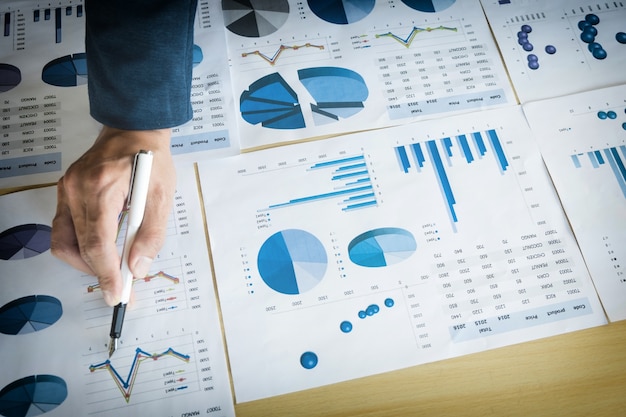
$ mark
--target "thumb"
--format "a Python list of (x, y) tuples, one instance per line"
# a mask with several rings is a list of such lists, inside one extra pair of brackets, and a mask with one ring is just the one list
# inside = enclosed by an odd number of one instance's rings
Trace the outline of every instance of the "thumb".
[(159, 251), (163, 243), (166, 229), (159, 224), (153, 224), (147, 221), (147, 217), (138, 231), (129, 255), (129, 266), (133, 275), (138, 278), (144, 278), (150, 271), (151, 266)]

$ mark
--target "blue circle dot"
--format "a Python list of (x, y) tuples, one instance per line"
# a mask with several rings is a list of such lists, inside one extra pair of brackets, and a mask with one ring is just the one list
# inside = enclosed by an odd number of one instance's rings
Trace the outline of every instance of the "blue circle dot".
[(353, 327), (352, 323), (349, 321), (343, 321), (342, 323), (341, 321), (340, 327), (341, 331), (345, 333), (348, 333), (352, 331)]
[(593, 26), (587, 26), (583, 31), (583, 33), (588, 33), (593, 35), (594, 37), (597, 36), (598, 32), (598, 30)]
[(585, 20), (582, 20), (578, 22), (578, 27), (581, 31), (585, 29), (587, 27), (591, 25), (591, 23), (590, 23)]
[(581, 40), (586, 43), (590, 43), (595, 41), (595, 35), (591, 34), (593, 33), (583, 31), (580, 36)]
[(386, 298), (384, 302), (385, 306), (391, 308), (389, 307), (393, 307), (395, 303), (393, 299), (391, 298)]
[(366, 314), (369, 316), (373, 316), (373, 315), (378, 313), (379, 311), (379, 306), (375, 304), (371, 304), (373, 305), (368, 306), (366, 310)]
[(518, 31), (520, 32), (517, 32), (518, 39), (527, 39), (528, 37), (528, 33), (522, 31)]
[(597, 25), (600, 21), (599, 17), (597, 15), (593, 14), (587, 14), (585, 17), (585, 21), (593, 25)]
[(538, 56), (534, 54), (529, 54), (527, 57), (527, 59), (529, 62), (534, 61), (538, 61)]
[(622, 123), (622, 126), (623, 130), (626, 130), (626, 122)]
[(529, 61), (528, 63), (528, 67), (533, 70), (535, 70), (539, 68), (539, 64), (538, 61)]
[(522, 31), (526, 33), (531, 33), (532, 31), (532, 27), (529, 25), (522, 25), (521, 28)]
[(366, 318), (367, 316), (366, 312), (363, 310), (362, 310), (358, 312), (358, 317), (362, 319)]
[(529, 42), (526, 43), (522, 45), (522, 47), (524, 50), (528, 52), (533, 50), (533, 45)]
[(592, 54), (594, 57), (595, 58), (601, 60), (606, 58), (607, 57), (607, 53), (604, 49), (600, 48), (592, 50)]
[(608, 118), (611, 119), (616, 119), (617, 117), (617, 115), (615, 111), (608, 111), (607, 114)]
[(618, 32), (616, 35), (616, 39), (619, 43), (624, 44), (626, 44), (626, 33), (624, 32)]
[(557, 53), (556, 52), (556, 48), (552, 45), (547, 45), (545, 48), (546, 53), (551, 54)]
[(598, 118), (603, 120), (607, 118), (608, 117), (607, 113), (603, 111), (599, 111), (597, 114)]
[(594, 49), (602, 49), (602, 45), (596, 42), (592, 42), (588, 44), (588, 50), (591, 52), (593, 52)]
[(300, 358), (300, 362), (302, 366), (306, 369), (311, 369), (315, 367), (318, 363), (318, 359), (317, 355), (313, 352), (308, 351), (303, 353)]

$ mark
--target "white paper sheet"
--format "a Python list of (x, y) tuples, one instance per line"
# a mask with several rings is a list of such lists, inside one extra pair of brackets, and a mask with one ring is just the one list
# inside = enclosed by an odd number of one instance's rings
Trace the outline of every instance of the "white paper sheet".
[(626, 320), (626, 214), (626, 86), (623, 85), (525, 105), (524, 110), (539, 142), (542, 153), (563, 205), (586, 261), (598, 293), (610, 320)]
[[(36, 1), (3, 1), (0, 7), (0, 19), (4, 32), (0, 39), (0, 71), (2, 82), (0, 89), (0, 112), (2, 116), (0, 150), (0, 188), (5, 188), (56, 182), (68, 166), (92, 144), (100, 127), (89, 115), (84, 38), (85, 13), (83, 1), (67, 0), (49, 2), (43, 5)], [(214, 47), (225, 43), (221, 10), (213, 1), (201, 0), (196, 14), (193, 80), (191, 98), (194, 114), (193, 120), (173, 130), (172, 151), (176, 159), (189, 161), (197, 154), (211, 157), (236, 154), (240, 151), (234, 116), (234, 109), (226, 51), (224, 47)]]
[(582, 258), (520, 108), (512, 107), (288, 146), (198, 164), (237, 403), (243, 402), (475, 352), (607, 323)]
[(434, 9), (428, 11), (428, 2), (415, 1), (303, 2), (290, 0), (254, 2), (252, 6), (242, 7), (240, 2), (228, 0), (222, 2), (226, 27), (234, 94), (240, 104), (237, 109), (242, 148), (254, 148), (277, 143), (406, 123), (411, 121), (517, 103), (479, 2), (475, 0), (430, 2)]
[(522, 103), (605, 87), (626, 82), (626, 72), (622, 70), (626, 64), (626, 4), (622, 1), (582, 1), (561, 0), (553, 1), (531, 0), (480, 0), (489, 21), (517, 94)]
[(181, 178), (175, 199), (175, 208), (169, 221), (167, 239), (149, 274), (134, 283), (134, 305), (127, 312), (118, 350), (108, 361), (108, 347), (112, 310), (104, 304), (95, 277), (83, 275), (52, 256), (49, 250), (49, 228), (54, 214), (56, 189), (49, 187), (0, 196), (0, 255), (0, 349), (4, 355), (0, 377), (0, 414), (16, 416), (38, 415), (55, 416), (79, 415), (84, 416), (191, 415), (234, 416), (234, 408), (198, 195), (195, 184), (193, 167), (179, 168)]

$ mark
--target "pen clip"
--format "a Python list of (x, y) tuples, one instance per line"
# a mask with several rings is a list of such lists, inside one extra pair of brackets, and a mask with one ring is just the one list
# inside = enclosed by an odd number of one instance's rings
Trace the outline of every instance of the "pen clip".
[(129, 189), (126, 201), (126, 211), (130, 208), (132, 197), (134, 187), (133, 187), (135, 179), (135, 176), (137, 169), (139, 154), (145, 151), (140, 151), (139, 153), (135, 154), (132, 168), (129, 186)]

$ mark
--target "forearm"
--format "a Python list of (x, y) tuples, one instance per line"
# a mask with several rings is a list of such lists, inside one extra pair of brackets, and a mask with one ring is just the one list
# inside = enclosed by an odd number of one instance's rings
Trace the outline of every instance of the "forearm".
[(197, 0), (86, 0), (86, 44), (90, 109), (91, 115), (102, 124), (119, 129), (134, 130), (161, 129), (183, 124), (191, 118), (190, 94), (192, 71), (193, 25)]

